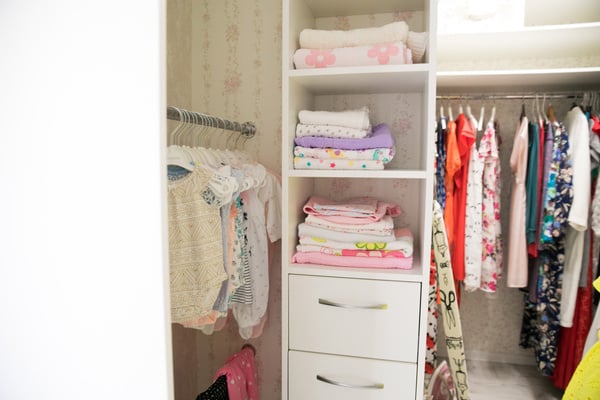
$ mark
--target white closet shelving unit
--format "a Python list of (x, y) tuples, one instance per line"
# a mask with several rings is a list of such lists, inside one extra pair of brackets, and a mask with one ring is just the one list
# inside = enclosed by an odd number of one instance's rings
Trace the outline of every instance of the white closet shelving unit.
[[(433, 130), (435, 98), (435, 78), (436, 0), (283, 0), (282, 167), (283, 209), (282, 272), (282, 398), (292, 400), (314, 399), (423, 399), (423, 394), (433, 179)], [(302, 207), (311, 195), (342, 199), (365, 194), (402, 205), (403, 213), (398, 223), (411, 229), (415, 239), (414, 263), (412, 270), (370, 269), (291, 264), (297, 241), (297, 227), (305, 218)], [(378, 18), (393, 20), (395, 13), (413, 11), (422, 29), (416, 29), (409, 24), (412, 31), (429, 31), (428, 51), (424, 63), (411, 65), (295, 70), (292, 61), (300, 31), (305, 28), (329, 29), (333, 16), (357, 22), (356, 28), (372, 26)], [(369, 105), (372, 124), (388, 122), (396, 139), (397, 154), (384, 171), (353, 171), (295, 170), (293, 166), (293, 143), (298, 112), (303, 109), (336, 111)], [(357, 306), (386, 305), (383, 309), (361, 309), (321, 305), (319, 299)]]

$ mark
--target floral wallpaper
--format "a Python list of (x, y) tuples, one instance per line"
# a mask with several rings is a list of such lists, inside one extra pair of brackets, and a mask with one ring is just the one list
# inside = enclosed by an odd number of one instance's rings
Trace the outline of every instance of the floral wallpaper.
[[(270, 0), (268, 6), (264, 0), (249, 1), (167, 0), (167, 104), (181, 107), (241, 122), (253, 121), (257, 128), (256, 136), (241, 145), (258, 161), (276, 173), (280, 172), (281, 66), (281, 2)], [(193, 399), (212, 382), (213, 374), (225, 361), (229, 355), (239, 350), (244, 342), (240, 338), (235, 323), (229, 323), (224, 330), (211, 336), (174, 324), (172, 328), (175, 395), (177, 399)], [(280, 245), (277, 243), (270, 248), (270, 280), (271, 286), (267, 322), (262, 336), (252, 342), (257, 349), (257, 363), (262, 399), (279, 399), (281, 387), (280, 326), (281, 322)], [(206, 134), (218, 137), (224, 133), (218, 130), (207, 130)], [(168, 132), (172, 131), (176, 123), (169, 121)]]

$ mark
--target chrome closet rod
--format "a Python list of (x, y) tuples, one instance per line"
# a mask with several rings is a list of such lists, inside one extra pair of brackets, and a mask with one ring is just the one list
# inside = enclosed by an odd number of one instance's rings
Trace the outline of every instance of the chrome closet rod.
[(167, 118), (171, 120), (181, 121), (194, 124), (232, 131), (239, 132), (245, 137), (250, 138), (254, 136), (256, 132), (256, 128), (254, 122), (248, 122), (240, 123), (236, 121), (232, 121), (222, 118), (177, 107), (169, 106), (167, 108)]
[(525, 92), (521, 93), (517, 92), (513, 93), (463, 94), (441, 94), (436, 96), (436, 100), (519, 100), (536, 99), (540, 100), (547, 99), (568, 99), (583, 98), (585, 93), (592, 93), (595, 91), (587, 92), (580, 91), (582, 92), (555, 92), (551, 93), (537, 92)]

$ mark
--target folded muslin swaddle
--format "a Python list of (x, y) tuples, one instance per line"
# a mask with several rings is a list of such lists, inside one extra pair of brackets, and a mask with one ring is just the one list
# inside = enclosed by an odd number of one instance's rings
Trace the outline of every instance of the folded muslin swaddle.
[(305, 124), (299, 123), (296, 128), (296, 137), (316, 136), (319, 137), (346, 138), (365, 138), (371, 135), (372, 131), (370, 126), (368, 129), (362, 129), (350, 128), (345, 126), (329, 125), (320, 124), (322, 125)]

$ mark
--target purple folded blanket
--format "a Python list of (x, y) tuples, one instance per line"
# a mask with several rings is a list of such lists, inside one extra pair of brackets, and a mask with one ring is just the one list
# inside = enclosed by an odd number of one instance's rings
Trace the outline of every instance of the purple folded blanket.
[(384, 123), (381, 123), (373, 127), (372, 135), (368, 137), (359, 139), (337, 138), (308, 136), (295, 138), (295, 144), (302, 147), (323, 148), (328, 148), (348, 150), (359, 150), (379, 148), (393, 148), (394, 144), (394, 140), (388, 125)]

